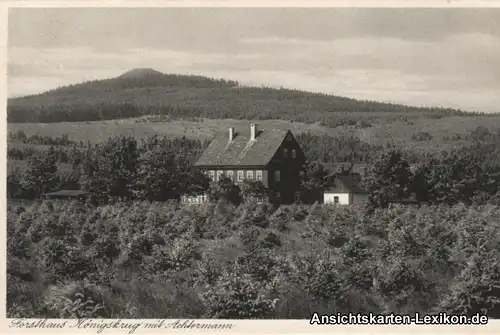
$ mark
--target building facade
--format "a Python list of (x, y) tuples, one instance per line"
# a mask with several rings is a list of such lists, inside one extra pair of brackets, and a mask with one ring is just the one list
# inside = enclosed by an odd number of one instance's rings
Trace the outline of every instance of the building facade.
[(200, 169), (216, 182), (224, 176), (237, 184), (241, 184), (246, 180), (253, 180), (260, 181), (269, 191), (269, 199), (272, 203), (283, 204), (289, 204), (300, 200), (301, 177), (305, 167), (305, 155), (290, 130), (274, 129), (264, 129), (260, 130), (256, 124), (251, 124), (248, 131), (237, 132), (231, 127), (226, 135), (219, 135), (215, 137), (194, 166)]

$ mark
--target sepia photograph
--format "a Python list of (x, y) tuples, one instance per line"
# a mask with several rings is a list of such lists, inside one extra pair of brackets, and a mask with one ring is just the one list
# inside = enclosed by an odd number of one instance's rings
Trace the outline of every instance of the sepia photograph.
[(366, 324), (431, 320), (436, 324), (476, 324), (500, 317), (500, 8), (402, 8), (390, 7), (266, 8), (250, 7), (12, 7), (8, 8), (7, 55), (6, 307), (7, 317), (17, 319), (132, 319), (310, 320), (311, 324)]

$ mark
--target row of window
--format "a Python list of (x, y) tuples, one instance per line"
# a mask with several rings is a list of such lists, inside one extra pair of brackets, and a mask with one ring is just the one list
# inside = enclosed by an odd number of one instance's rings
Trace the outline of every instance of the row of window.
[[(246, 179), (251, 180), (253, 180), (255, 174), (255, 180), (260, 181), (262, 181), (263, 172), (260, 170), (247, 170), (246, 172)], [(209, 171), (209, 175), (212, 180), (215, 181), (219, 181), (224, 174), (224, 171), (216, 171), (218, 172), (211, 170), (213, 171)], [(240, 170), (241, 171), (237, 171), (237, 181), (244, 181), (245, 177), (244, 171)], [(226, 170), (226, 177), (233, 179), (233, 172), (232, 170), (228, 170), (227, 172)], [(279, 182), (280, 180), (280, 171), (275, 171), (275, 181)]]
[[(291, 152), (292, 158), (296, 159), (294, 158), (296, 158), (296, 154), (297, 154), (295, 149), (292, 149)], [(284, 157), (287, 158), (288, 158), (288, 149), (285, 148), (283, 154), (284, 152)]]

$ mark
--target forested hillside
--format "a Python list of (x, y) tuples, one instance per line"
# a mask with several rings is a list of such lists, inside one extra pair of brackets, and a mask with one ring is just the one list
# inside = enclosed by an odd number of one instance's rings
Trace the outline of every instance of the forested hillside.
[(171, 119), (193, 119), (198, 118), (221, 119), (225, 118), (246, 119), (285, 119), (298, 122), (319, 122), (327, 126), (350, 125), (369, 126), (372, 122), (409, 118), (438, 118), (454, 115), (472, 115), (459, 110), (438, 108), (421, 108), (369, 101), (363, 101), (330, 95), (285, 89), (277, 89), (261, 87), (241, 87), (236, 81), (219, 80), (197, 76), (175, 75), (165, 74), (149, 69), (135, 69), (116, 78), (88, 82), (60, 88), (36, 95), (8, 100), (8, 122), (20, 123), (35, 122), (91, 121), (135, 117), (145, 115), (167, 115)]

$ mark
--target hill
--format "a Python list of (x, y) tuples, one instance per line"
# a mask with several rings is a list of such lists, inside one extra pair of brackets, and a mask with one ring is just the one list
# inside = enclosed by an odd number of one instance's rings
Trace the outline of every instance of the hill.
[(25, 97), (9, 99), (7, 104), (8, 122), (15, 123), (37, 122), (50, 123), (54, 122), (93, 121), (138, 117), (146, 115), (165, 115), (172, 119), (194, 120), (198, 118), (217, 119), (231, 118), (236, 119), (284, 119), (297, 122), (312, 123), (317, 122), (328, 127), (347, 125), (356, 125), (363, 127), (375, 123), (412, 118), (439, 118), (447, 116), (469, 116), (469, 113), (453, 109), (414, 107), (369, 101), (364, 101), (324, 94), (285, 89), (277, 89), (262, 87), (242, 87), (237, 82), (200, 76), (167, 74), (150, 69), (134, 69), (114, 78), (93, 81), (62, 87), (39, 94)]

